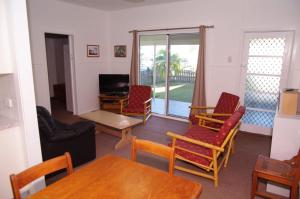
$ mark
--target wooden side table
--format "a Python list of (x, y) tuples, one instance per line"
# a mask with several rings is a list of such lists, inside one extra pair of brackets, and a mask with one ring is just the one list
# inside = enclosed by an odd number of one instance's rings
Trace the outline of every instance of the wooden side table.
[[(296, 156), (290, 161), (282, 161), (273, 159), (260, 155), (259, 154), (253, 173), (252, 184), (251, 199), (254, 199), (256, 195), (267, 198), (280, 198), (274, 194), (257, 190), (258, 186), (258, 180), (263, 179), (274, 182), (284, 185), (291, 187), (290, 198), (292, 199), (296, 199), (297, 197), (299, 178), (299, 169), (300, 171), (299, 162), (299, 156), (297, 161), (295, 158)], [(291, 161), (295, 159), (295, 162)], [(297, 155), (300, 156), (300, 153)]]

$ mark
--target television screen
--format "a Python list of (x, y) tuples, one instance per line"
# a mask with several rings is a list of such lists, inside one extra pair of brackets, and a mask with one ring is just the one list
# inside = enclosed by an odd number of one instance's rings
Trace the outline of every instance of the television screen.
[(100, 94), (113, 95), (125, 95), (128, 93), (129, 89), (129, 75), (127, 74), (99, 74), (99, 88)]

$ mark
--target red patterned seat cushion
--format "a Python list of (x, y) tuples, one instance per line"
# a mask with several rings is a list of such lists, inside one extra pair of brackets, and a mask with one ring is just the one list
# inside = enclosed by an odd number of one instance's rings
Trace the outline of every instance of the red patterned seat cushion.
[(196, 125), (188, 129), (188, 131), (184, 134), (185, 136), (193, 139), (200, 140), (207, 143), (215, 145), (217, 144), (217, 142), (216, 138), (219, 132), (216, 132), (206, 128)]
[[(212, 157), (212, 150), (198, 145), (194, 144), (181, 140), (177, 140), (175, 145), (178, 147), (179, 147), (201, 154), (208, 155), (206, 156)], [(177, 149), (175, 149), (175, 154), (176, 154), (196, 163), (207, 166), (210, 164), (211, 160), (204, 158), (189, 152), (183, 150)]]
[[(214, 109), (213, 113), (226, 113), (231, 114), (235, 111), (236, 107), (238, 104), (239, 100), (239, 96), (234, 95), (223, 91)], [(199, 120), (198, 118), (191, 114), (189, 117), (189, 118), (193, 125), (198, 124)], [(223, 120), (223, 121), (229, 118), (228, 116), (213, 116), (212, 118), (216, 119)], [(211, 123), (209, 124), (206, 125), (212, 127), (216, 128), (220, 128), (220, 125), (213, 123)]]

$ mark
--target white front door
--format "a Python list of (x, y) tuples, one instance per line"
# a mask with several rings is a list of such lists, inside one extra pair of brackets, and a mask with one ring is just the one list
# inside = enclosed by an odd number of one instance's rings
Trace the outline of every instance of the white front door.
[(288, 77), (289, 61), (293, 36), (293, 32), (245, 32), (242, 66), (242, 80), (241, 84), (242, 88), (241, 100), (246, 107), (246, 113), (243, 119), (243, 124), (241, 129), (250, 132), (270, 135), (273, 127), (273, 122), (278, 103), (280, 90), (287, 87)]

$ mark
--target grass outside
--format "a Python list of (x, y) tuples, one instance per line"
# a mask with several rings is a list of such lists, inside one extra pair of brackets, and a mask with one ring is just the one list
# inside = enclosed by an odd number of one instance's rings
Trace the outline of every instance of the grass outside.
[[(184, 102), (191, 102), (192, 100), (193, 91), (194, 85), (190, 83), (171, 83), (170, 86), (170, 90), (169, 95), (170, 100), (174, 100)], [(155, 90), (155, 98), (165, 99), (165, 88), (164, 84), (157, 84)]]

